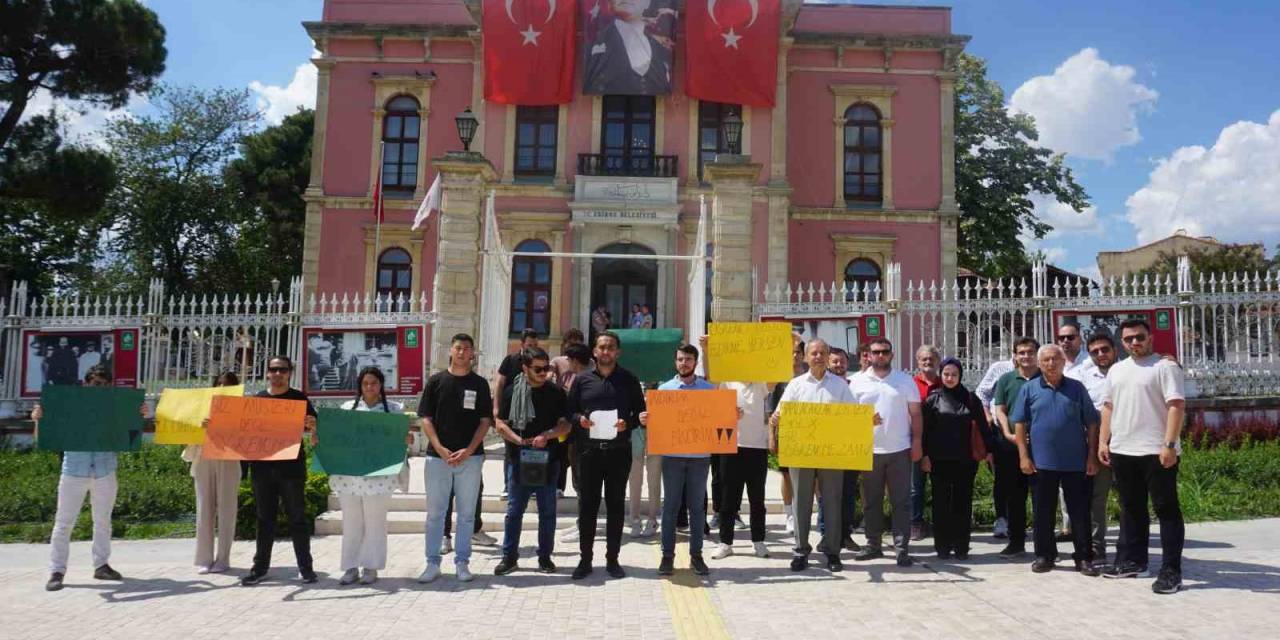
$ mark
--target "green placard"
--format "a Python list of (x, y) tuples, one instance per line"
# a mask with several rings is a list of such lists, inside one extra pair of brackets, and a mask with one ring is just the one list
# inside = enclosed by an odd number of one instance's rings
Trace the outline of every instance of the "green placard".
[(139, 410), (145, 399), (144, 390), (118, 387), (89, 387), (56, 385), (43, 387), (41, 397), (41, 406), (44, 414), (39, 424), (37, 443), (39, 449), (55, 451), (96, 452), (137, 451), (140, 447), (144, 420)]
[(405, 330), (405, 340), (407, 348), (418, 348), (418, 329), (414, 328), (410, 328)]
[(866, 332), (868, 336), (877, 337), (881, 335), (881, 328), (880, 319), (876, 317), (871, 317), (866, 319)]
[(619, 329), (613, 331), (622, 340), (622, 352), (619, 365), (628, 370), (642, 382), (659, 382), (668, 380), (675, 375), (675, 350), (683, 340), (682, 329)]
[(1156, 312), (1156, 328), (1162, 330), (1168, 330), (1170, 327), (1170, 312), (1162, 310)]
[(405, 459), (406, 443), (410, 417), (402, 413), (387, 413), (380, 411), (360, 411), (322, 408), (317, 411), (317, 437), (319, 441), (312, 457), (313, 470), (332, 474), (358, 476), (398, 475)]

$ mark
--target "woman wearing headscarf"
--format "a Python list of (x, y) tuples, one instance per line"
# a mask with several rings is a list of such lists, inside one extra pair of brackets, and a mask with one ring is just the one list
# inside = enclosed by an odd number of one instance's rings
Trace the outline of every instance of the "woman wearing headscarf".
[(991, 434), (980, 400), (961, 383), (963, 368), (958, 360), (949, 357), (942, 361), (940, 386), (929, 393), (922, 406), (924, 421), (922, 470), (929, 473), (933, 491), (932, 505), (935, 535), (935, 548), (939, 558), (967, 559), (970, 547), (973, 485), (979, 461), (987, 458), (991, 440)]

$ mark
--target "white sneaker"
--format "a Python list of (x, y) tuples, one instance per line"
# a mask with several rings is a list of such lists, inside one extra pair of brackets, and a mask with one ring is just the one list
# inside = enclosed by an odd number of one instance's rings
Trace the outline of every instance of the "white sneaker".
[(564, 532), (560, 537), (561, 542), (575, 542), (579, 541), (579, 531), (576, 526), (572, 526), (567, 529)]
[(710, 528), (714, 529), (718, 529), (720, 522), (720, 517), (718, 513), (712, 515), (709, 525)]
[(769, 552), (764, 542), (763, 541), (753, 542), (753, 552), (756, 557), (765, 558), (769, 557)]
[(458, 563), (456, 566), (456, 577), (459, 582), (468, 582), (473, 581), (474, 577), (469, 568), (469, 563)]
[(209, 573), (222, 573), (228, 571), (230, 567), (228, 564), (215, 562), (214, 564), (209, 567)]
[(499, 496), (501, 500), (506, 500), (509, 498), (509, 494), (507, 490), (506, 491), (505, 489), (500, 492)]
[(212, 565), (198, 565), (197, 569), (197, 573), (201, 575), (208, 574), (212, 572)]
[(786, 516), (785, 532), (790, 535), (795, 533), (795, 518), (793, 514), (789, 513)]
[(453, 545), (451, 537), (444, 537), (442, 540), (441, 551), (441, 555), (447, 555), (453, 551)]
[(441, 573), (441, 567), (437, 564), (431, 564), (429, 563), (424, 571), (422, 572), (418, 578), (418, 583), (431, 583), (440, 577)]
[(639, 520), (635, 520), (630, 523), (631, 532), (630, 535), (633, 538), (638, 538), (642, 536), (643, 527), (641, 522)]
[(377, 570), (369, 569), (364, 569), (359, 582), (364, 585), (369, 585), (378, 581), (378, 574)]
[(720, 543), (711, 557), (716, 560), (728, 558), (733, 555), (733, 549), (729, 544)]
[(497, 546), (497, 541), (495, 538), (483, 531), (478, 531), (473, 534), (471, 540), (473, 544), (483, 546)]
[(640, 536), (644, 538), (653, 537), (657, 532), (657, 522), (650, 520), (644, 523)]
[(563, 499), (565, 495), (563, 490), (558, 489), (556, 495), (557, 495), (557, 499)]
[(353, 568), (345, 571), (339, 580), (339, 585), (349, 585), (355, 583), (359, 578), (359, 574), (358, 570)]
[(744, 522), (741, 516), (736, 516), (734, 526), (736, 531), (742, 531), (748, 529), (748, 525)]
[(1002, 517), (997, 519), (994, 524), (993, 531), (993, 537), (998, 538), (1008, 538), (1008, 523), (1006, 519)]

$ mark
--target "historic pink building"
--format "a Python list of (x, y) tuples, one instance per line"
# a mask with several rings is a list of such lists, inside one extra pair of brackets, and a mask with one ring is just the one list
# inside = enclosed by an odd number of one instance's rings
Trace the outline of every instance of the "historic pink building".
[[(638, 258), (514, 258), (508, 327), (513, 334), (528, 325), (548, 333), (553, 345), (568, 327), (587, 328), (591, 310), (605, 304), (616, 326), (629, 326), (632, 304), (649, 305), (657, 326), (684, 327), (689, 301), (687, 262), (640, 259), (645, 254), (685, 255), (695, 251), (700, 196), (718, 203), (706, 233), (714, 261), (707, 296), (711, 319), (745, 319), (766, 283), (824, 281), (877, 282), (890, 262), (899, 262), (906, 280), (955, 277), (957, 208), (954, 197), (953, 108), (954, 61), (969, 38), (951, 34), (950, 8), (783, 3), (776, 106), (767, 108), (699, 102), (682, 93), (684, 25), (677, 22), (673, 92), (666, 96), (583, 95), (580, 80), (571, 104), (543, 108), (496, 104), (484, 101), (480, 1), (325, 0), (322, 20), (304, 24), (320, 53), (315, 139), (308, 202), (304, 279), (308, 290), (430, 294), (441, 317), (435, 333), (477, 332), (484, 280), (476, 254), (483, 241), (483, 197), (493, 190), (502, 243), (520, 253), (632, 254)], [(445, 182), (443, 209), (415, 232), (410, 223), (438, 171)], [(480, 123), (470, 147), (483, 156), (445, 155), (463, 149), (454, 117), (469, 107)], [(376, 243), (373, 198), (379, 173), (379, 148), (387, 214)], [(742, 122), (739, 149), (728, 147), (725, 120)], [(735, 150), (743, 158), (712, 162)]]

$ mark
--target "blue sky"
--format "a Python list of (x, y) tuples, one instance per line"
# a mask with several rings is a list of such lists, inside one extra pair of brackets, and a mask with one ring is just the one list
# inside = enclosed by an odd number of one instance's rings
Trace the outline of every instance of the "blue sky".
[[(1212, 235), (1224, 241), (1264, 242), (1270, 252), (1280, 240), (1280, 80), (1280, 47), (1274, 46), (1274, 26), (1280, 24), (1280, 3), (1262, 1), (1211, 3), (1189, 1), (1144, 3), (1086, 0), (1069, 3), (1004, 0), (958, 0), (953, 3), (953, 31), (973, 36), (967, 50), (988, 60), (990, 75), (1004, 87), (1012, 107), (1037, 116), (1045, 145), (1064, 153), (1093, 200), (1094, 208), (1082, 216), (1045, 203), (1040, 211), (1060, 230), (1036, 244), (1059, 266), (1096, 275), (1096, 251), (1128, 248), (1184, 228), (1197, 235)], [(299, 23), (320, 18), (322, 0), (147, 0), (167, 28), (168, 63), (164, 81), (202, 86), (250, 87), (270, 121), (314, 100), (314, 73), (307, 61), (313, 47)], [(74, 124), (90, 134), (102, 117), (91, 113)]]

